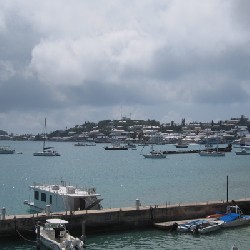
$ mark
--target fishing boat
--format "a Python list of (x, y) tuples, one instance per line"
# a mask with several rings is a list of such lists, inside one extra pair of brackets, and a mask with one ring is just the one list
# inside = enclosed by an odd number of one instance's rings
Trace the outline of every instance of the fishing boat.
[(14, 154), (15, 153), (15, 149), (13, 149), (8, 146), (0, 146), (0, 154)]
[(70, 234), (66, 228), (66, 224), (68, 224), (68, 221), (56, 218), (52, 218), (54, 219), (47, 219), (44, 225), (39, 225), (39, 230), (37, 227), (36, 229), (36, 233), (42, 245), (43, 245), (49, 249), (56, 250), (81, 250), (85, 249), (85, 245), (84, 245), (83, 241), (70, 235)]
[(227, 206), (227, 209), (226, 214), (219, 218), (219, 220), (224, 222), (222, 225), (223, 228), (240, 226), (250, 224), (250, 215), (244, 215), (239, 206), (235, 205), (233, 206)]
[(162, 159), (166, 158), (167, 155), (162, 152), (163, 151), (154, 150), (153, 145), (151, 145), (151, 151), (149, 153), (145, 154), (142, 155), (146, 158), (155, 159)]
[(100, 199), (100, 194), (97, 194), (95, 188), (87, 188), (89, 189), (80, 188), (74, 187), (76, 186), (66, 185), (66, 181), (61, 181), (60, 185), (43, 184), (39, 184), (35, 183), (29, 187), (33, 192), (34, 201), (29, 200), (25, 200), (24, 204), (28, 206), (31, 211), (41, 212), (49, 210), (49, 212), (71, 211), (88, 210), (100, 210), (102, 207), (100, 203), (103, 199)]
[(43, 147), (42, 151), (37, 152), (33, 153), (33, 156), (60, 156), (60, 155), (55, 149), (54, 151), (54, 147), (46, 147), (46, 117), (45, 120), (45, 128), (43, 138)]

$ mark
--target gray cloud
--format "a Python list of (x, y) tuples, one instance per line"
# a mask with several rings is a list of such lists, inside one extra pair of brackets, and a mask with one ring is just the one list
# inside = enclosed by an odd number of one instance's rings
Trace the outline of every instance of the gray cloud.
[[(124, 114), (132, 114), (132, 118), (165, 120), (187, 117), (191, 120), (213, 120), (215, 116), (223, 119), (243, 114), (250, 117), (247, 107), (250, 98), (249, 75), (250, 62), (249, 33), (249, 1), (221, 1), (213, 0), (206, 2), (195, 0), (179, 1), (149, 1), (131, 2), (128, 6), (127, 1), (113, 1), (109, 0), (85, 2), (77, 0), (73, 3), (65, 0), (27, 2), (22, 0), (16, 2), (0, 0), (0, 129), (25, 132), (26, 129), (37, 132), (40, 125), (38, 121), (47, 116), (52, 128), (57, 129), (58, 123), (73, 126), (86, 120), (95, 121), (102, 119), (119, 119), (122, 105)], [(20, 124), (13, 124), (14, 116)], [(28, 121), (29, 127), (24, 125)], [(201, 112), (201, 108), (207, 112)]]

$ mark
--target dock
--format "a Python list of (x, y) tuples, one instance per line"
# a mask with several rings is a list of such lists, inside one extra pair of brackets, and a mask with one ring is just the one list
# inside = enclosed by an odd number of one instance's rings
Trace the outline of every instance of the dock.
[[(89, 210), (55, 213), (43, 213), (19, 215), (6, 215), (2, 214), (0, 221), (0, 238), (13, 237), (20, 237), (20, 235), (27, 236), (35, 235), (35, 228), (38, 222), (42, 223), (51, 218), (60, 218), (68, 221), (68, 231), (80, 234), (82, 229), (82, 225), (84, 222), (86, 229), (86, 234), (93, 233), (107, 232), (111, 231), (146, 228), (154, 227), (156, 225), (161, 225), (156, 223), (161, 223), (166, 229), (176, 221), (202, 218), (215, 213), (218, 211), (225, 211), (227, 206), (232, 203), (224, 201), (210, 201), (206, 202), (188, 203), (171, 205), (167, 204), (163, 205), (155, 205), (143, 206), (136, 202), (134, 207), (116, 208), (111, 208), (99, 210)], [(241, 208), (244, 214), (250, 214), (250, 198), (233, 201)]]
[[(192, 150), (171, 150), (163, 151), (163, 154), (184, 154), (195, 153), (199, 153), (204, 151), (208, 151), (205, 149), (196, 149)], [(229, 144), (225, 147), (220, 147), (212, 149), (209, 149), (209, 151), (214, 150), (218, 150), (220, 152), (226, 152), (224, 153), (231, 152), (232, 150), (232, 144)]]

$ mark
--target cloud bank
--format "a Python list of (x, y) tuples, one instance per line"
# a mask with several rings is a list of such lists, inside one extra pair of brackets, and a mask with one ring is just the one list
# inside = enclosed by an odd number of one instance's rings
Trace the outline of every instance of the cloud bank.
[(210, 1), (206, 2), (195, 0), (167, 0), (117, 1), (113, 0), (93, 1), (73, 0), (75, 1), (58, 0), (50, 1), (0, 0), (0, 129), (16, 133), (37, 133), (41, 131), (44, 117), (48, 119), (48, 126), (51, 130), (69, 127), (89, 121), (96, 121), (104, 119), (120, 119), (121, 115), (129, 116), (133, 119), (155, 119), (165, 123), (174, 120), (179, 123), (183, 117), (190, 121), (209, 121), (243, 115), (250, 117), (249, 107), (250, 97), (250, 42), (249, 20), (250, 4), (247, 0)]

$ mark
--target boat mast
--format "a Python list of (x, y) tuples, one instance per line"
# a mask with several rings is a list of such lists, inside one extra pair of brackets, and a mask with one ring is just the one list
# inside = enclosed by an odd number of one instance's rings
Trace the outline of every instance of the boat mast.
[(45, 123), (44, 134), (43, 138), (44, 136), (43, 145), (43, 152), (45, 150), (45, 146), (46, 134), (46, 117), (45, 119)]

